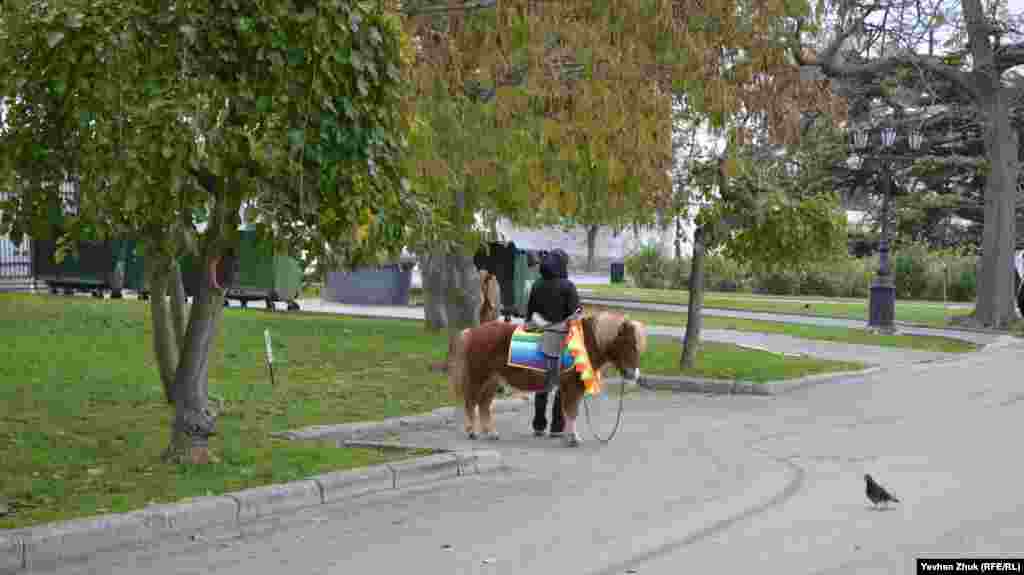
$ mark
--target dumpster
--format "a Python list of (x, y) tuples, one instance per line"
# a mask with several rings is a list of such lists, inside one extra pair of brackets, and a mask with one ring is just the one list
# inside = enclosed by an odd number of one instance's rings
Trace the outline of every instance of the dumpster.
[(301, 292), (303, 277), (303, 268), (298, 260), (286, 254), (274, 254), (269, 243), (258, 243), (255, 230), (239, 230), (240, 236), (236, 259), (229, 255), (225, 260), (225, 265), (219, 267), (218, 273), (226, 282), (229, 277), (233, 279), (227, 291), (226, 299), (238, 300), (243, 307), (247, 307), (247, 302), (255, 300), (264, 300), (268, 310), (275, 310), (275, 302), (286, 302), (288, 310), (298, 310), (299, 306), (296, 300)]
[(540, 254), (517, 248), (513, 242), (504, 243), (491, 242), (486, 247), (482, 247), (473, 258), (477, 269), (489, 271), (495, 275), (501, 289), (501, 313), (508, 322), (512, 316), (525, 317), (530, 290), (534, 281), (539, 280), (539, 268)]
[(612, 262), (610, 268), (610, 282), (614, 284), (619, 283), (623, 283), (625, 274), (624, 262)]
[(32, 262), (34, 275), (36, 280), (45, 282), (53, 294), (61, 291), (68, 295), (81, 291), (91, 292), (96, 297), (102, 298), (106, 291), (111, 291), (111, 298), (120, 298), (124, 289), (125, 273), (125, 260), (129, 243), (121, 240), (91, 241), (79, 241), (78, 252), (69, 254), (58, 264), (55, 259), (56, 249), (56, 239), (32, 238)]
[(380, 305), (403, 306), (409, 305), (410, 290), (412, 281), (412, 271), (415, 261), (402, 261), (378, 267), (365, 267), (350, 271), (338, 271), (328, 272), (321, 297), (326, 301), (359, 305)]

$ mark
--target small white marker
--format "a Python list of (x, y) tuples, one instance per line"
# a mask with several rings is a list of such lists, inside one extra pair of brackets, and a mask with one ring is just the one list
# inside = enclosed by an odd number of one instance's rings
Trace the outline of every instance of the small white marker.
[(273, 357), (271, 341), (271, 337), (269, 333), (269, 329), (265, 329), (264, 331), (266, 350), (267, 364), (272, 386), (276, 386), (275, 382), (273, 366)]

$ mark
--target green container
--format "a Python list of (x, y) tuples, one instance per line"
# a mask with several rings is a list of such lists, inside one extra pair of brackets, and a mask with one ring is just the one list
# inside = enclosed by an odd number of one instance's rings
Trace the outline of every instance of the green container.
[(297, 299), (302, 288), (303, 272), (300, 262), (287, 254), (273, 254), (270, 244), (257, 242), (256, 232), (249, 230), (239, 230), (240, 239), (238, 249), (238, 260), (235, 280), (227, 293), (227, 298), (238, 300), (245, 306), (248, 301), (263, 300), (267, 302), (268, 308), (273, 308), (273, 302), (283, 301), (288, 303), (288, 309), (298, 309)]
[(61, 290), (68, 294), (78, 291), (90, 291), (99, 298), (108, 290), (115, 299), (121, 297), (125, 282), (126, 257), (129, 242), (118, 240), (96, 241), (79, 241), (77, 253), (68, 253), (60, 263), (56, 263), (56, 240), (44, 238), (33, 238), (32, 245), (33, 272), (36, 280), (45, 282), (54, 294)]

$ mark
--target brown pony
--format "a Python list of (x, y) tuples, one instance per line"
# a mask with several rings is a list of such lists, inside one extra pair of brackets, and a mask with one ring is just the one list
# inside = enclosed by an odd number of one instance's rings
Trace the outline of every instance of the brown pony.
[[(449, 384), (455, 396), (463, 401), (465, 413), (464, 428), (470, 439), (475, 439), (478, 433), (477, 412), (479, 407), (479, 426), (487, 438), (498, 439), (492, 409), (499, 378), (515, 388), (526, 391), (536, 391), (544, 387), (544, 376), (542, 372), (507, 365), (512, 336), (518, 325), (506, 322), (490, 322), (477, 327), (463, 330), (456, 338), (449, 359)], [(585, 346), (594, 370), (611, 363), (624, 373), (638, 375), (640, 355), (646, 350), (646, 330), (643, 324), (612, 312), (602, 312), (582, 319)], [(562, 373), (560, 380), (561, 401), (566, 424), (564, 430), (571, 444), (578, 442), (575, 426), (579, 403), (585, 393), (583, 384), (575, 370)]]

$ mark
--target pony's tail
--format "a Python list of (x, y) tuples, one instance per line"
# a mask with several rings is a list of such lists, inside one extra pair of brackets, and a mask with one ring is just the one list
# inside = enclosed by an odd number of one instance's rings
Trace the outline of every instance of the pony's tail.
[(452, 339), (449, 345), (448, 376), (450, 391), (456, 399), (460, 401), (464, 398), (465, 390), (466, 378), (468, 374), (467, 357), (467, 342), (469, 335), (469, 329), (464, 329)]

